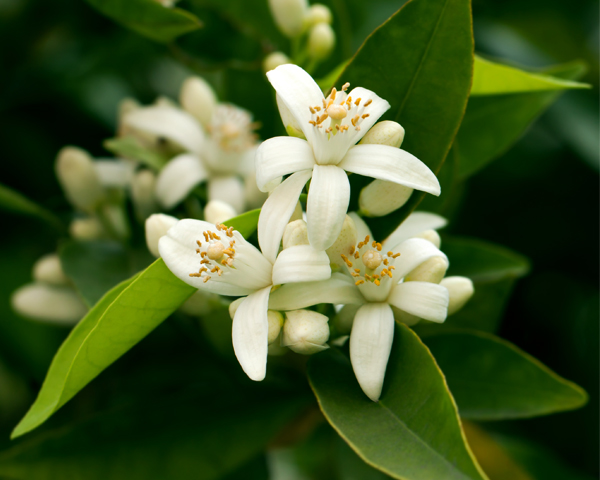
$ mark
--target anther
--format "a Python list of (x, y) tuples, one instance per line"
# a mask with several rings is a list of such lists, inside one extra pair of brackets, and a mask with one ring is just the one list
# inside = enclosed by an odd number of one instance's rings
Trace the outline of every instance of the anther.
[(203, 280), (204, 284), (205, 282), (206, 284), (211, 277), (209, 276), (205, 276)]
[(370, 114), (366, 113), (368, 114), (363, 114), (361, 118), (364, 119), (370, 116)]
[(357, 286), (365, 283), (366, 282), (362, 279), (358, 280), (355, 282), (355, 286), (356, 284)]
[(360, 97), (353, 103), (357, 106), (359, 106), (362, 99)]
[(332, 90), (331, 95), (330, 93), (330, 98), (331, 100), (335, 100), (337, 91), (335, 87)]
[(201, 244), (200, 240), (197, 240), (196, 242), (198, 246), (198, 247), (202, 247), (202, 242)]
[(344, 92), (349, 88), (350, 84), (351, 83), (347, 82), (342, 86), (342, 89), (340, 89)]
[(372, 99), (369, 99), (368, 102), (367, 100), (363, 106), (364, 107), (366, 107), (372, 103)]
[(310, 107), (308, 107), (311, 113), (311, 114), (315, 114), (316, 112), (314, 108), (309, 106)]

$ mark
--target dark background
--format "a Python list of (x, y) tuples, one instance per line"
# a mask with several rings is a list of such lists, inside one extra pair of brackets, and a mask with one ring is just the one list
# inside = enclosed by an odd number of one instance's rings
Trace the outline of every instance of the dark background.
[[(594, 85), (593, 91), (566, 92), (529, 130), (511, 150), (471, 178), (451, 226), (451, 233), (474, 236), (510, 247), (531, 259), (532, 272), (517, 283), (499, 332), (563, 376), (585, 387), (591, 402), (581, 410), (536, 419), (492, 425), (499, 433), (520, 434), (541, 444), (567, 464), (588, 475), (598, 475), (598, 242), (598, 3), (594, 1), (510, 1), (474, 0), (474, 27), (477, 51), (530, 67), (540, 67), (582, 58), (590, 69), (583, 80)], [(182, 79), (195, 70), (211, 80), (221, 96), (252, 110), (264, 126), (259, 132), (264, 139), (281, 131), (273, 107), (260, 102), (270, 91), (256, 60), (263, 52), (287, 46), (279, 35), (265, 41), (265, 32), (241, 32), (238, 24), (208, 1), (181, 2), (181, 7), (196, 11), (207, 27), (181, 38), (174, 47), (157, 44), (125, 29), (99, 14), (83, 1), (0, 0), (0, 131), (1, 145), (0, 182), (18, 190), (67, 219), (70, 210), (53, 173), (55, 155), (64, 144), (79, 145), (98, 157), (110, 156), (102, 147), (102, 141), (114, 135), (118, 101), (128, 95), (148, 104), (158, 95), (176, 97)], [(0, 446), (8, 444), (8, 434), (32, 399), (66, 330), (22, 320), (12, 314), (7, 301), (12, 290), (29, 281), (31, 265), (40, 255), (56, 250), (58, 235), (40, 222), (1, 213), (0, 264)], [(369, 32), (402, 5), (402, 1), (331, 1), (336, 31), (350, 33), (337, 46), (333, 57), (319, 71), (323, 74), (352, 54)], [(260, 85), (257, 92), (247, 90), (248, 79)], [(255, 7), (266, 12), (266, 0)], [(215, 34), (225, 40), (214, 43)]]

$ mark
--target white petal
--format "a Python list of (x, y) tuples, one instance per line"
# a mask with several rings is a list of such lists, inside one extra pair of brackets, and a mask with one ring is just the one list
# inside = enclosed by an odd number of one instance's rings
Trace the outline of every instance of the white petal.
[(183, 200), (191, 191), (194, 187), (203, 181), (208, 177), (208, 173), (197, 156), (190, 154), (182, 154), (173, 159), (162, 169), (157, 178), (156, 185), (156, 197), (164, 208), (171, 209)]
[(390, 306), (386, 303), (373, 303), (362, 306), (355, 316), (350, 337), (350, 359), (357, 379), (364, 393), (373, 401), (378, 401), (382, 390), (385, 372), (392, 346), (394, 331), (394, 317)]
[(305, 170), (293, 174), (274, 190), (264, 204), (261, 210), (258, 223), (258, 238), (260, 247), (265, 257), (274, 263), (278, 253), (282, 237), (289, 220), (297, 205), (299, 196), (304, 186), (312, 174), (312, 170)]
[(60, 324), (71, 325), (76, 323), (84, 317), (88, 310), (81, 299), (77, 294), (74, 289), (68, 286), (60, 286), (50, 285), (43, 283), (31, 283), (23, 286), (13, 292), (11, 299), (11, 303), (14, 310), (21, 315), (39, 320)]
[(309, 245), (297, 245), (285, 249), (278, 255), (273, 267), (273, 272), (272, 276), (274, 285), (278, 285), (290, 283), (318, 281), (329, 279), (331, 275), (330, 261), (328, 255), (323, 251), (317, 251)]
[(421, 233), (427, 230), (436, 230), (442, 228), (447, 225), (447, 220), (437, 214), (425, 212), (414, 212), (402, 223), (397, 227), (383, 243), (383, 248), (393, 247), (404, 241)]
[(103, 187), (110, 188), (124, 188), (131, 184), (135, 168), (135, 163), (121, 160), (100, 160), (96, 159), (94, 162), (94, 168)]
[(401, 279), (421, 264), (433, 257), (440, 257), (449, 262), (445, 254), (434, 246), (431, 242), (420, 238), (412, 238), (403, 242), (396, 246), (390, 249), (395, 253), (400, 253), (400, 256), (396, 258), (394, 263), (395, 269), (393, 274), (395, 278)]
[(123, 123), (128, 127), (151, 133), (175, 142), (191, 153), (199, 154), (202, 150), (204, 142), (204, 134), (195, 118), (188, 113), (178, 109), (164, 106), (152, 106), (138, 109), (130, 112), (124, 116)]
[(236, 176), (227, 176), (223, 177), (219, 177), (211, 178), (208, 183), (208, 200), (210, 201), (217, 200), (228, 204), (237, 212), (241, 212), (245, 211), (245, 188), (241, 179)]
[(333, 274), (331, 278), (327, 280), (316, 282), (290, 283), (276, 289), (271, 295), (269, 308), (276, 310), (295, 310), (304, 308), (322, 303), (343, 304), (363, 304), (365, 302), (362, 296), (352, 280), (347, 275), (339, 274)]
[(218, 200), (210, 200), (206, 205), (204, 209), (204, 217), (207, 222), (212, 223), (216, 225), (224, 222), (237, 216), (237, 212), (233, 208), (232, 206), (225, 202)]
[(307, 141), (298, 138), (290, 137), (275, 137), (261, 143), (256, 153), (256, 179), (259, 189), (264, 192), (269, 191), (273, 181), (285, 175), (299, 171), (313, 168), (315, 162), (311, 148)]
[(240, 304), (235, 313), (232, 328), (232, 337), (234, 350), (237, 358), (244, 371), (253, 381), (262, 381), (266, 374), (266, 369), (268, 346), (268, 332), (269, 328), (267, 315), (270, 287), (266, 287), (250, 295)]
[(388, 298), (388, 302), (399, 309), (423, 319), (440, 323), (446, 319), (449, 302), (449, 294), (447, 289), (440, 285), (427, 282), (415, 282), (404, 282), (393, 287)]
[(246, 295), (272, 284), (271, 277), (272, 265), (255, 247), (246, 241), (238, 232), (234, 232), (235, 246), (235, 255), (232, 268), (221, 265), (222, 275), (211, 274), (211, 279), (205, 283), (203, 278), (189, 276), (200, 269), (200, 255), (195, 251), (198, 247), (195, 241), (200, 240), (203, 245), (202, 249), (207, 250), (203, 232), (210, 231), (220, 236), (225, 247), (229, 245), (229, 238), (211, 224), (207, 222), (189, 219), (180, 221), (167, 232), (159, 241), (159, 252), (169, 269), (179, 278), (187, 284), (206, 291), (223, 295), (236, 296)]
[(384, 145), (361, 144), (352, 147), (337, 166), (351, 172), (366, 176), (393, 182), (418, 190), (430, 193), (434, 195), (439, 195), (441, 191), (438, 179), (435, 175), (423, 162), (404, 150)]
[(284, 64), (271, 71), (267, 72), (267, 77), (279, 96), (296, 120), (296, 124), (299, 125), (305, 136), (311, 144), (317, 133), (311, 124), (308, 123), (311, 118), (309, 107), (322, 106), (323, 95), (320, 88), (309, 74), (301, 68), (296, 65), (290, 64)]
[(352, 218), (353, 222), (354, 221), (357, 233), (357, 237), (359, 242), (364, 240), (367, 235), (372, 238), (372, 234), (369, 227), (359, 215), (355, 212), (351, 212), (347, 214)]
[(277, 93), (276, 96), (276, 101), (279, 112), (284, 126), (289, 135), (294, 136), (300, 138), (304, 138), (304, 135), (300, 126), (300, 125), (294, 116), (293, 116), (285, 103)]
[(350, 186), (347, 175), (344, 170), (332, 165), (315, 165), (307, 201), (307, 219), (309, 239), (312, 246), (318, 250), (325, 250), (331, 246), (340, 234), (348, 207), (350, 196)]
[[(375, 92), (361, 87), (358, 87), (351, 90), (348, 95), (355, 99), (362, 98), (361, 106), (370, 100), (372, 101), (369, 106), (360, 111), (360, 114), (368, 113), (368, 117), (361, 120), (360, 125), (360, 130), (357, 130), (350, 128), (347, 133), (351, 136), (352, 145), (358, 143), (385, 112), (390, 108), (390, 103), (378, 96)], [(354, 115), (354, 109), (348, 114), (350, 115)]]
[(466, 277), (456, 276), (451, 276), (443, 279), (440, 283), (440, 285), (446, 288), (449, 293), (449, 298), (448, 315), (452, 315), (462, 308), (474, 294), (474, 286), (472, 280)]

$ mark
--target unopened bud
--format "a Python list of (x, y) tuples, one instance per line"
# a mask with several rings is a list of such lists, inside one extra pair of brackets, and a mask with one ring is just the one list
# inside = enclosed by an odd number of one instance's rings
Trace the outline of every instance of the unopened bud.
[(349, 258), (353, 249), (357, 243), (357, 231), (354, 222), (350, 216), (346, 215), (339, 235), (331, 247), (326, 250), (327, 255), (332, 263), (337, 265), (344, 270), (345, 265), (342, 258), (342, 254)]
[(304, 26), (304, 19), (308, 8), (308, 4), (307, 0), (269, 0), (269, 6), (273, 17), (277, 26), (281, 32), (289, 38), (293, 38), (302, 33)]
[(335, 33), (329, 24), (325, 23), (319, 23), (311, 28), (309, 35), (307, 48), (309, 56), (315, 60), (323, 60), (329, 56), (335, 45)]
[(234, 218), (237, 214), (233, 207), (227, 203), (219, 200), (212, 200), (207, 203), (204, 209), (204, 217), (206, 222), (212, 223), (216, 225), (221, 224), (227, 220)]
[(301, 219), (289, 222), (284, 231), (283, 236), (283, 249), (299, 245), (309, 245), (308, 236), (307, 225), (305, 221)]
[(105, 231), (100, 221), (94, 217), (89, 217), (85, 218), (77, 218), (72, 221), (69, 226), (69, 232), (71, 237), (77, 240), (87, 241), (94, 240), (105, 237), (106, 235)]
[(332, 24), (332, 15), (331, 11), (327, 6), (320, 4), (313, 4), (306, 13), (304, 21), (306, 29), (320, 23)]
[(262, 66), (265, 73), (276, 68), (281, 65), (293, 63), (283, 52), (276, 51), (268, 55), (264, 58)]
[(177, 0), (154, 0), (161, 4), (165, 7), (168, 8), (172, 8), (176, 2)]
[(12, 294), (11, 303), (14, 310), (25, 317), (62, 324), (74, 324), (85, 316), (88, 309), (73, 288), (66, 286), (59, 286), (49, 285), (42, 283), (33, 283), (21, 287)]
[(412, 194), (413, 189), (393, 182), (377, 179), (362, 189), (359, 198), (359, 208), (363, 214), (372, 217), (376, 217), (386, 215), (396, 210), (405, 204)]
[(153, 214), (145, 221), (145, 233), (147, 246), (150, 252), (156, 257), (160, 256), (158, 245), (160, 238), (166, 234), (168, 230), (178, 222), (178, 218), (163, 214)]
[(405, 282), (412, 281), (418, 281), (439, 284), (443, 278), (448, 268), (448, 262), (442, 257), (432, 257), (422, 263), (405, 276), (404, 280)]
[(72, 205), (84, 211), (91, 211), (98, 205), (102, 198), (104, 193), (94, 166), (92, 159), (88, 153), (81, 149), (74, 147), (65, 147), (59, 152), (55, 167), (57, 177), (64, 191), (66, 196)]
[(440, 285), (448, 289), (449, 295), (448, 315), (452, 315), (462, 308), (474, 294), (474, 286), (472, 281), (468, 277), (452, 276), (443, 279), (440, 283)]
[(156, 176), (151, 170), (142, 170), (134, 175), (131, 185), (131, 193), (132, 201), (134, 205), (137, 217), (142, 221), (158, 210), (158, 204), (155, 196), (156, 182)]
[(271, 344), (275, 342), (279, 336), (284, 320), (282, 315), (280, 312), (273, 310), (268, 310), (267, 314), (268, 320), (268, 344)]
[(245, 211), (245, 187), (242, 181), (237, 176), (229, 176), (225, 177), (220, 177), (212, 178), (208, 184), (208, 197), (209, 201), (218, 200), (228, 204), (237, 212), (241, 212)]
[(286, 320), (283, 327), (283, 331), (282, 344), (297, 353), (309, 355), (327, 349), (326, 343), (329, 338), (329, 334), (328, 317), (313, 311), (307, 310), (286, 311)]
[(254, 171), (252, 171), (245, 176), (244, 189), (244, 193), (247, 209), (253, 209), (260, 208), (264, 203), (268, 197), (267, 193), (261, 191), (258, 187), (256, 181), (256, 175)]
[(441, 245), (441, 238), (438, 232), (434, 230), (426, 230), (416, 235), (415, 234), (415, 238), (422, 238), (430, 242), (439, 249)]
[(360, 142), (360, 144), (372, 144), (385, 145), (399, 148), (403, 142), (405, 131), (401, 125), (393, 121), (381, 121), (374, 125), (365, 135)]
[(64, 273), (60, 260), (57, 254), (48, 254), (37, 260), (33, 267), (33, 273), (32, 275), (35, 281), (55, 285), (65, 285), (69, 283), (69, 280)]
[(135, 167), (135, 163), (131, 161), (119, 160), (100, 160), (96, 159), (93, 163), (98, 178), (102, 187), (109, 188), (122, 189), (130, 185), (133, 178)]
[(184, 110), (191, 114), (205, 127), (209, 124), (218, 102), (215, 94), (211, 86), (203, 79), (199, 77), (188, 77), (181, 86), (179, 98), (180, 103)]
[(118, 135), (122, 136), (126, 135), (127, 130), (123, 123), (124, 117), (135, 110), (142, 108), (138, 101), (132, 98), (125, 98), (119, 102), (118, 109)]

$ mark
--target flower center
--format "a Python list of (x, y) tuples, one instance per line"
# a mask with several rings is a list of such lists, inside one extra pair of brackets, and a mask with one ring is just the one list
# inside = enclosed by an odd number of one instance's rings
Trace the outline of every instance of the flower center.
[[(382, 245), (374, 240), (369, 246), (370, 236), (367, 235), (364, 240), (351, 249), (351, 255), (349, 259), (345, 254), (341, 254), (342, 259), (346, 264), (352, 276), (356, 279), (355, 283), (357, 286), (369, 281), (378, 287), (385, 278), (393, 278), (392, 272), (395, 268), (393, 265), (395, 258), (399, 256), (399, 252), (395, 254), (391, 251), (382, 254)], [(358, 268), (355, 268), (355, 264), (351, 259), (356, 261)]]
[(210, 123), (207, 128), (213, 138), (224, 151), (229, 152), (242, 152), (252, 146), (256, 143), (257, 135), (253, 132), (259, 126), (256, 122), (252, 122), (252, 116), (246, 111), (231, 105), (221, 104), (216, 109)]
[(349, 132), (350, 127), (359, 132), (362, 121), (371, 115), (365, 111), (372, 102), (371, 98), (362, 103), (362, 98), (358, 98), (353, 101), (352, 97), (347, 95), (346, 92), (350, 84), (346, 82), (339, 93), (334, 87), (328, 97), (323, 100), (322, 106), (309, 106), (311, 117), (309, 123), (327, 135), (328, 139), (339, 133)]
[[(225, 272), (227, 268), (234, 268), (233, 264), (235, 253), (235, 240), (231, 239), (227, 247), (224, 243), (227, 239), (222, 240), (220, 236), (210, 230), (203, 231), (204, 242), (197, 240), (196, 243), (198, 247), (195, 252), (201, 256), (199, 272), (190, 273), (188, 276), (202, 278), (205, 284), (211, 278), (211, 274), (216, 274), (220, 277)], [(233, 227), (227, 228), (224, 224), (216, 225), (217, 230), (222, 231), (226, 237), (233, 238)]]

